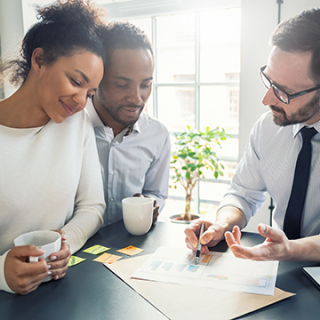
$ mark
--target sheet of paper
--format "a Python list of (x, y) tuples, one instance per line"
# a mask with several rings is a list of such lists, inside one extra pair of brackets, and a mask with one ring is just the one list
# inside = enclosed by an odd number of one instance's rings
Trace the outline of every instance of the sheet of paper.
[(178, 320), (195, 319), (208, 320), (233, 319), (266, 306), (290, 297), (294, 295), (276, 288), (273, 296), (253, 294), (224, 290), (200, 287), (195, 290), (194, 286), (139, 280), (129, 278), (152, 255), (143, 255), (133, 258), (120, 260), (110, 265), (104, 265), (114, 273), (171, 320)]
[(140, 268), (133, 273), (132, 278), (195, 286), (200, 287), (205, 287), (258, 294), (270, 295), (274, 294), (275, 285), (278, 267), (278, 262), (274, 261), (254, 261), (235, 258), (232, 253), (210, 252), (211, 260), (206, 256), (200, 258), (200, 264), (195, 265), (194, 255), (190, 254), (192, 252), (186, 248), (160, 247)]

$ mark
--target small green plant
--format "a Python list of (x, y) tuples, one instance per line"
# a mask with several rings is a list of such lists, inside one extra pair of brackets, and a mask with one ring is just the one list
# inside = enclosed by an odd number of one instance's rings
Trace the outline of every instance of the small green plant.
[(174, 133), (175, 139), (173, 146), (172, 155), (171, 168), (174, 169), (174, 176), (172, 177), (174, 188), (176, 188), (178, 181), (186, 191), (186, 196), (185, 211), (183, 219), (189, 221), (191, 220), (190, 208), (192, 196), (192, 192), (197, 183), (201, 178), (205, 178), (203, 170), (211, 169), (215, 178), (223, 175), (224, 166), (220, 163), (214, 150), (216, 145), (221, 146), (220, 142), (226, 140), (227, 135), (224, 130), (218, 128), (211, 130), (208, 126), (204, 132), (191, 129), (188, 125), (186, 130), (180, 133)]

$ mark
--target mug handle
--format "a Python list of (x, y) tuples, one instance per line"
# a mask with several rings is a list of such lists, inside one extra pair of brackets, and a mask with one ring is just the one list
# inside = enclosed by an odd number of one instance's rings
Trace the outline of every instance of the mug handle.
[(31, 263), (40, 261), (38, 259), (38, 257), (35, 257), (29, 256), (29, 262)]

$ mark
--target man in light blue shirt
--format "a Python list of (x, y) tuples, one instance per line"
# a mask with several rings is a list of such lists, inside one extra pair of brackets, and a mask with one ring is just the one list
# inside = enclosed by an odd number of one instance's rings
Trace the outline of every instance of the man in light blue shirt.
[(143, 110), (151, 93), (154, 67), (153, 51), (150, 42), (145, 34), (140, 29), (129, 23), (114, 23), (104, 32), (105, 52), (106, 59), (104, 67), (104, 76), (92, 100), (88, 101), (87, 110), (94, 126), (104, 186), (105, 198), (107, 206), (104, 217), (105, 225), (113, 223), (122, 219), (122, 199), (135, 195), (154, 198), (154, 223), (157, 219), (159, 212), (163, 207), (168, 194), (168, 185), (170, 161), (170, 139), (168, 131), (163, 124), (146, 114)]
[[(261, 78), (268, 90), (261, 101), (271, 109), (259, 119), (252, 130), (247, 148), (231, 183), (231, 187), (220, 204), (215, 221), (205, 221), (206, 231), (200, 240), (203, 245), (203, 253), (208, 252), (208, 247), (216, 245), (224, 237), (235, 256), (246, 259), (261, 260), (303, 260), (320, 261), (320, 114), (320, 9), (311, 9), (283, 22), (277, 27), (272, 36), (272, 48), (267, 65), (260, 69)], [(298, 219), (296, 219), (297, 209), (293, 208), (293, 215), (288, 215), (288, 209), (293, 197), (293, 186), (296, 179), (296, 162), (302, 146), (303, 127), (311, 128), (314, 133), (309, 144), (311, 155), (310, 173), (306, 188), (305, 201)], [(240, 228), (243, 228), (264, 202), (267, 190), (275, 202), (275, 211), (273, 217), (273, 227), (262, 224), (258, 226), (258, 232), (266, 238), (265, 242), (252, 248), (243, 247), (240, 241), (241, 235)], [(194, 251), (201, 222), (197, 221), (185, 230), (187, 246)], [(283, 230), (289, 234), (299, 220), (298, 238), (289, 238)], [(301, 197), (298, 191), (294, 197)]]

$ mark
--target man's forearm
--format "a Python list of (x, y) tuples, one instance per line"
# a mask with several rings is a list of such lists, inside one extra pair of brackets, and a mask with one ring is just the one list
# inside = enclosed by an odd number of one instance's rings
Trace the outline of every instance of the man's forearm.
[(216, 217), (216, 222), (222, 226), (223, 226), (224, 230), (224, 232), (228, 231), (232, 231), (232, 228), (236, 225), (240, 227), (241, 230), (246, 224), (246, 218), (244, 214), (241, 210), (236, 207), (230, 206), (226, 206), (224, 207), (223, 207), (217, 212)]
[(290, 241), (290, 255), (287, 260), (296, 261), (320, 261), (320, 235), (315, 235), (317, 236), (312, 236)]

